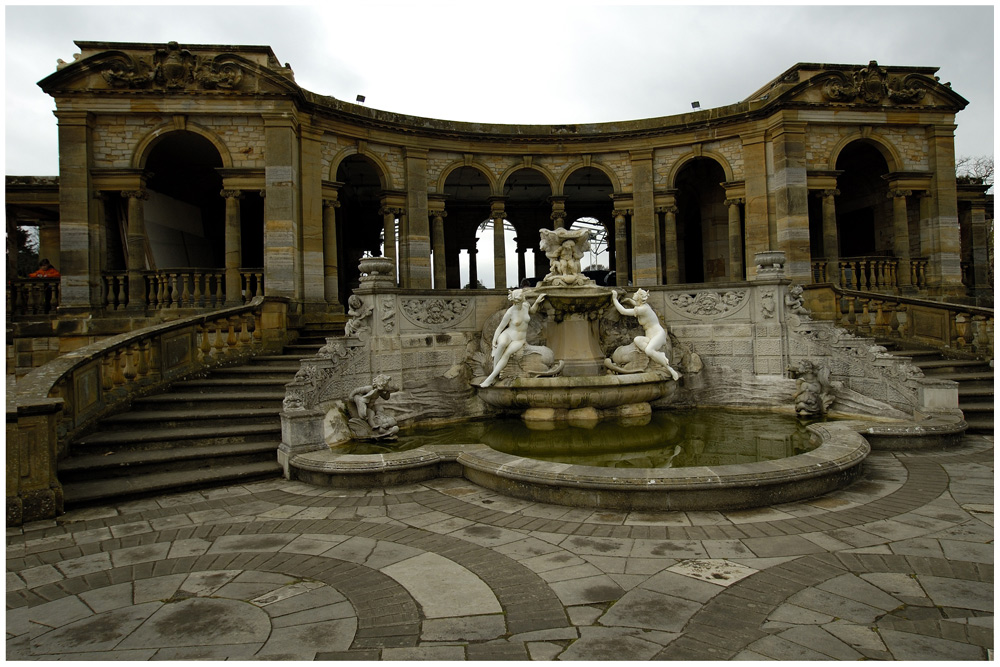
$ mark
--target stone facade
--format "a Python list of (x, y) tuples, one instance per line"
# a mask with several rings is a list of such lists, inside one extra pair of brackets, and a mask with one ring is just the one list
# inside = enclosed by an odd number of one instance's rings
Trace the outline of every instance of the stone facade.
[[(398, 263), (400, 288), (461, 288), (455, 267), (464, 255), (474, 256), (479, 223), (500, 211), (522, 240), (536, 238), (540, 227), (573, 223), (566, 216), (588, 216), (604, 225), (619, 284), (653, 285), (741, 280), (754, 275), (747, 257), (772, 247), (786, 252), (790, 279), (810, 283), (816, 260), (838, 259), (836, 252), (811, 239), (820, 225), (808, 203), (810, 194), (832, 190), (859, 165), (843, 156), (858, 153), (875, 161), (876, 187), (895, 187), (916, 211), (918, 198), (929, 200), (905, 242), (880, 237), (880, 245), (914, 248), (896, 259), (927, 258), (926, 281), (915, 287), (931, 298), (964, 295), (959, 255), (963, 252), (955, 220), (953, 135), (955, 115), (967, 102), (935, 78), (933, 68), (798, 64), (738, 104), (668, 117), (600, 124), (512, 126), (440, 121), (375, 110), (302, 90), (267, 47), (80, 42), (81, 57), (39, 83), (56, 100), (64, 165), (61, 194), (64, 310), (102, 308), (107, 297), (102, 278), (113, 267), (86, 249), (107, 232), (107, 199), (123, 192), (170, 191), (169, 171), (185, 172), (184, 150), (195, 144), (218, 176), (219, 190), (245, 195), (231, 206), (236, 226), (209, 243), (235, 248), (231, 263), (260, 262), (268, 294), (288, 298), (306, 313), (345, 309), (360, 252), (382, 249), (382, 226), (398, 236), (399, 252), (386, 241), (383, 251)], [(186, 202), (210, 226), (224, 207), (210, 193)], [(139, 246), (152, 243), (136, 206), (129, 232)], [(532, 267), (520, 267), (517, 275), (495, 274), (496, 288), (511, 286), (532, 275)], [(864, 202), (845, 193), (835, 203), (845, 217)], [(464, 190), (457, 174), (479, 173), (483, 188)], [(239, 251), (240, 224), (244, 253), (249, 242), (263, 247), (243, 257)], [(874, 217), (892, 218), (892, 207), (873, 206)], [(263, 206), (248, 204), (248, 195), (266, 194)], [(445, 211), (435, 232), (431, 210)], [(874, 221), (875, 229), (902, 229)], [(161, 173), (148, 173), (151, 158)]]

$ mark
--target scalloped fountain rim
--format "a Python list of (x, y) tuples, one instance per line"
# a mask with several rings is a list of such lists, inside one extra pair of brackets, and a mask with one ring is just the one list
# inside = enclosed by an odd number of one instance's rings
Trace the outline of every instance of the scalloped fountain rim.
[(810, 425), (808, 429), (821, 441), (819, 447), (809, 452), (781, 459), (753, 463), (661, 469), (649, 468), (618, 469), (548, 462), (506, 454), (480, 444), (435, 445), (396, 453), (364, 455), (342, 454), (329, 449), (295, 455), (289, 462), (294, 478), (321, 486), (372, 488), (422, 481), (439, 477), (464, 477), (475, 483), (513, 497), (569, 506), (631, 510), (717, 510), (761, 507), (819, 496), (851, 483), (860, 475), (863, 461), (872, 448), (865, 436), (877, 441), (876, 449), (891, 449), (894, 443), (904, 443), (901, 448), (910, 449), (919, 446), (941, 447), (957, 443), (967, 424), (958, 416), (938, 415), (916, 422), (885, 423), (866, 420), (843, 420)]

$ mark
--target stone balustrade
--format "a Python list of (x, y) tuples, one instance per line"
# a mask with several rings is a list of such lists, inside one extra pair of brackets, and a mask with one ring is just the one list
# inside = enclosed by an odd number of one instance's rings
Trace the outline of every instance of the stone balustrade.
[(110, 337), (61, 356), (23, 377), (7, 395), (7, 525), (54, 516), (62, 511), (62, 493), (56, 474), (56, 463), (66, 452), (69, 441), (99, 419), (120, 409), (136, 397), (156, 391), (171, 382), (212, 367), (238, 363), (267, 349), (281, 344), (277, 340), (287, 327), (287, 301), (257, 296), (247, 304), (189, 317)]
[[(163, 310), (187, 308), (222, 308), (228, 301), (225, 288), (225, 269), (178, 268), (144, 272), (145, 293), (143, 307), (148, 310)], [(102, 273), (104, 302), (109, 311), (123, 310), (132, 304), (128, 289), (127, 271)], [(263, 268), (244, 268), (240, 270), (241, 284), (241, 294), (238, 301), (244, 304), (264, 295)]]
[(13, 316), (24, 316), (47, 315), (55, 312), (59, 304), (60, 279), (56, 278), (50, 279), (28, 278), (30, 279), (16, 279), (8, 281), (6, 297), (6, 313), (9, 321)]
[[(899, 260), (891, 257), (855, 257), (842, 258), (834, 265), (824, 259), (813, 260), (811, 264), (813, 283), (828, 282), (849, 289), (867, 292), (895, 291), (900, 286), (899, 273)], [(928, 263), (927, 258), (911, 258), (910, 263), (910, 277), (909, 284), (919, 290), (926, 289), (926, 275)]]
[(992, 309), (896, 296), (884, 295), (834, 288), (839, 301), (839, 325), (863, 335), (910, 340), (973, 355), (985, 359), (993, 359), (994, 314)]

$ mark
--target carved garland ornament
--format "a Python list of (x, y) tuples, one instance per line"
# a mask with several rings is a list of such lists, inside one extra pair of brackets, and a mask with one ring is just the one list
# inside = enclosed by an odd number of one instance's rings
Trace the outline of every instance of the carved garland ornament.
[(243, 69), (236, 61), (234, 56), (222, 55), (215, 57), (200, 57), (172, 42), (164, 49), (158, 49), (150, 56), (130, 56), (126, 54), (118, 54), (103, 65), (101, 75), (114, 88), (142, 89), (156, 87), (171, 90), (182, 89), (196, 83), (205, 89), (223, 89), (230, 90), (238, 88), (243, 79)]
[(824, 93), (829, 100), (840, 102), (852, 102), (858, 99), (869, 104), (877, 104), (887, 97), (893, 102), (905, 104), (919, 103), (926, 91), (921, 82), (912, 75), (900, 77), (890, 77), (885, 69), (878, 66), (877, 61), (871, 61), (868, 66), (857, 70), (851, 75), (841, 72), (832, 72), (830, 80), (824, 85)]
[(464, 319), (469, 312), (472, 300), (468, 298), (445, 299), (441, 298), (415, 298), (402, 300), (401, 309), (407, 320), (416, 325), (430, 326), (454, 324)]
[(747, 290), (732, 290), (724, 292), (707, 291), (691, 293), (670, 294), (670, 301), (674, 308), (684, 313), (694, 316), (724, 315), (736, 310), (747, 298)]

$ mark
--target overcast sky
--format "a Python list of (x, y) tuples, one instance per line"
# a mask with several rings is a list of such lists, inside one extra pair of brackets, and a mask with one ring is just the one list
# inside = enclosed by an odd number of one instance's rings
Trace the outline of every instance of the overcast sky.
[(368, 107), (420, 116), (478, 122), (563, 124), (623, 120), (685, 113), (696, 99), (704, 109), (738, 102), (798, 62), (930, 66), (970, 103), (957, 117), (956, 152), (959, 156), (993, 155), (994, 136), (994, 6), (867, 5), (691, 6), (648, 4), (637, 6), (518, 1), (387, 4), (372, 0), (326, 7), (249, 5), (5, 6), (6, 174), (11, 175), (57, 175), (57, 135), (53, 100), (41, 92), (36, 83), (55, 71), (57, 58), (72, 62), (76, 40), (266, 45), (295, 71), (297, 84), (313, 92), (350, 101), (364, 93)]

